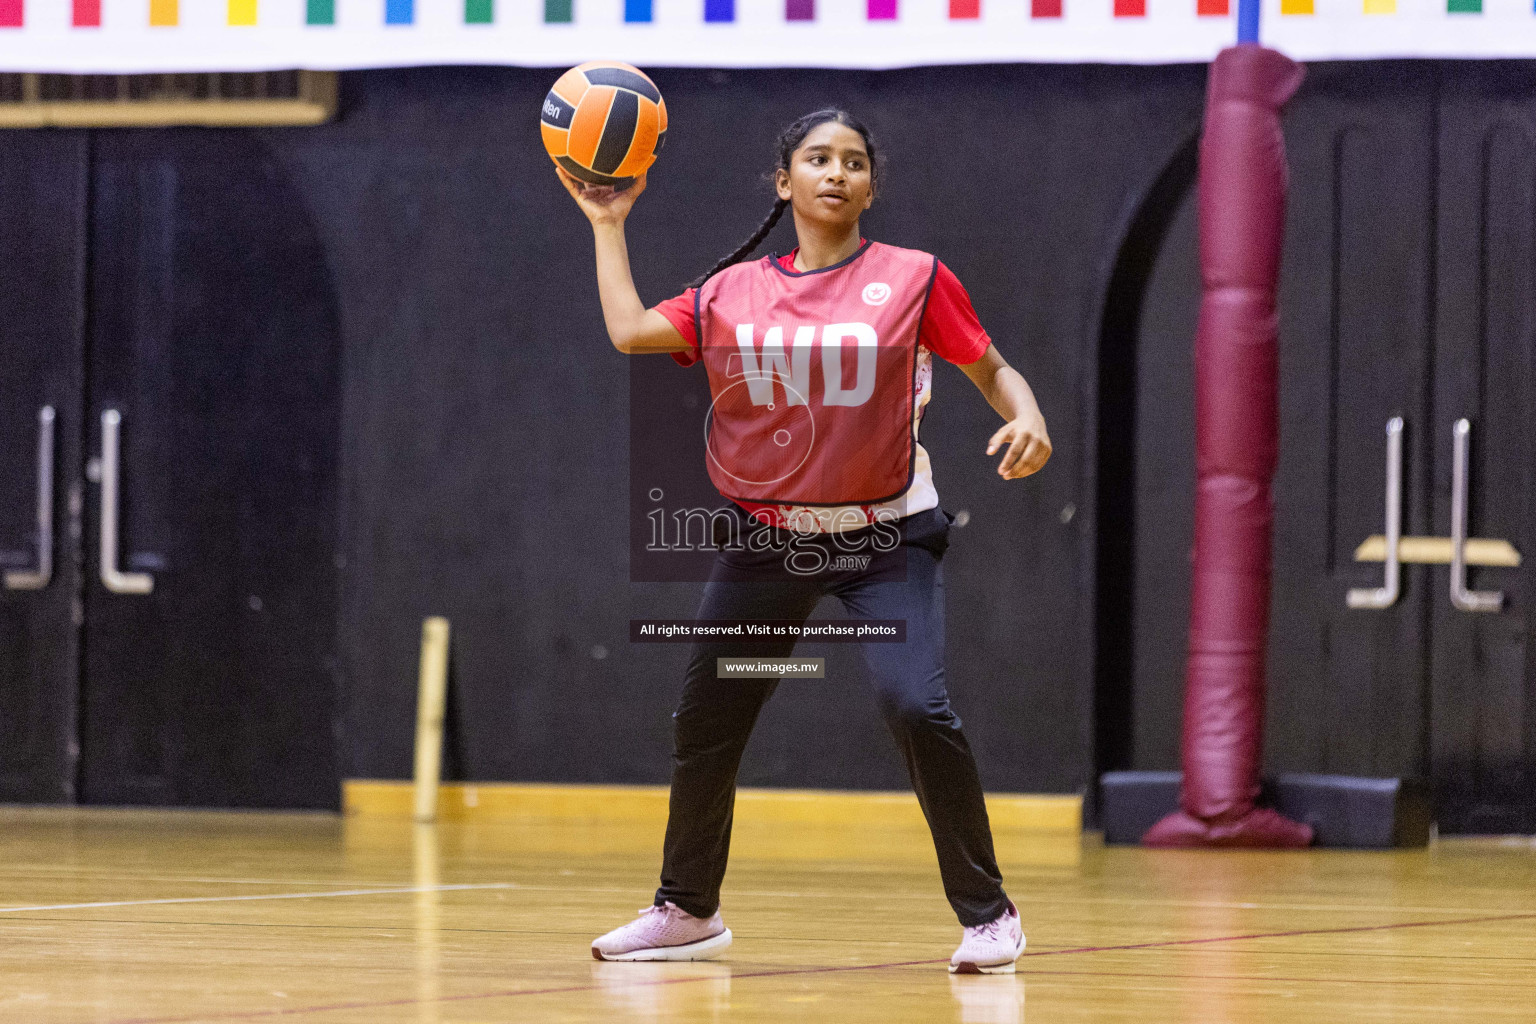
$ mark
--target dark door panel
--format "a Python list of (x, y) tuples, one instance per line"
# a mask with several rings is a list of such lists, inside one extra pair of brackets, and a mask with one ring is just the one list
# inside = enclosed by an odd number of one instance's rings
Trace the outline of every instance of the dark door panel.
[(1385, 530), (1386, 425), (1394, 416), (1404, 419), (1402, 510), (1406, 533), (1425, 525), (1427, 379), (1431, 329), (1434, 69), (1390, 67), (1331, 66), (1318, 69), (1286, 115), (1287, 145), (1292, 181), (1281, 298), (1281, 461), (1275, 484), (1276, 524), (1266, 758), (1272, 768), (1374, 776), (1420, 775), (1424, 772), (1425, 606), (1428, 575), (1424, 566), (1404, 567), (1400, 598), (1385, 610), (1351, 609), (1345, 601), (1350, 589), (1382, 586), (1382, 564), (1355, 562), (1354, 551), (1367, 537)]
[[(256, 806), (333, 806), (338, 799), (332, 734), (339, 327), (327, 268), (307, 211), (255, 135), (235, 132), (164, 131), (102, 134), (95, 167), (88, 437), (97, 456), (115, 415), (119, 440), (116, 567), (100, 562), (105, 487), (93, 487), (85, 612), (83, 795), (88, 802)], [(113, 570), (147, 578), (125, 588), (107, 584)]]
[(1193, 534), (1194, 457), (1193, 342), (1200, 298), (1196, 206), (1192, 179), (1173, 216), (1149, 276), (1138, 323), (1134, 449), (1134, 521), (1141, 530), (1131, 563), (1133, 662), (1133, 737), (1136, 766), (1150, 768), (1174, 768), (1178, 765), (1191, 586), (1190, 550)]
[(1453, 608), (1443, 568), (1434, 601), (1433, 765), (1443, 830), (1458, 832), (1536, 832), (1536, 676), (1529, 640), (1533, 623), (1529, 562), (1536, 551), (1536, 319), (1536, 102), (1536, 76), (1523, 68), (1493, 64), (1447, 77), (1441, 118), (1440, 157), (1441, 197), (1436, 386), (1434, 522), (1437, 535), (1450, 534), (1454, 424), (1464, 417), (1469, 423), (1468, 535), (1509, 540), (1527, 559), (1523, 568), (1472, 568), (1468, 574), (1468, 587), (1504, 593), (1500, 611), (1470, 612)]
[[(78, 639), (74, 618), (79, 583), (78, 544), (71, 527), (71, 499), (78, 501), (80, 464), (80, 378), (84, 312), (83, 289), (88, 142), (83, 133), (0, 133), (0, 263), (6, 278), (0, 289), (0, 570), (6, 581), (0, 588), (0, 801), (67, 801), (73, 798)], [(39, 444), (42, 431), (52, 430), (52, 450), (45, 469), (52, 500), (47, 503), (47, 531), (39, 521), (39, 488), (45, 485), (39, 465)], [(39, 549), (50, 531), (48, 551)]]

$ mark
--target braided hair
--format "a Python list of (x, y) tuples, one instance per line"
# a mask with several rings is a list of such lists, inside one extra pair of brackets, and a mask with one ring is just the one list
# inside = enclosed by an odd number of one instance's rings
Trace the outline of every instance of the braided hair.
[[(799, 148), (811, 131), (823, 124), (836, 123), (843, 125), (858, 133), (864, 141), (870, 162), (872, 181), (878, 180), (879, 168), (875, 143), (869, 129), (843, 109), (828, 108), (805, 115), (790, 124), (780, 135), (777, 142), (778, 160), (775, 170), (789, 170), (794, 152)], [(740, 246), (687, 286), (691, 288), (701, 287), (708, 279), (721, 271), (746, 259), (762, 243), (779, 221), (790, 204), (788, 199), (776, 198), (771, 210), (751, 236)]]

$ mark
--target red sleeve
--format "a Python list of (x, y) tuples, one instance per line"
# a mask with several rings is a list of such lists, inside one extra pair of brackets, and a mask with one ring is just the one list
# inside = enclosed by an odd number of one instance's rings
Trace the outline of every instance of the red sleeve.
[(939, 261), (920, 329), (919, 340), (924, 347), (946, 361), (959, 365), (967, 365), (981, 358), (992, 341), (980, 323), (967, 292), (950, 269)]
[(690, 347), (690, 351), (670, 353), (680, 365), (690, 366), (697, 362), (700, 356), (695, 317), (695, 289), (689, 288), (682, 294), (662, 302), (654, 308), (672, 324)]

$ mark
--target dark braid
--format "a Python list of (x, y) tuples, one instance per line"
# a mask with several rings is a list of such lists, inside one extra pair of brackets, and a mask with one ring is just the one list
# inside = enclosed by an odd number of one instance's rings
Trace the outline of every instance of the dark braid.
[(786, 199), (776, 199), (771, 210), (752, 235), (736, 250), (723, 258), (701, 276), (689, 283), (688, 288), (699, 288), (711, 277), (723, 270), (742, 261), (754, 251), (770, 233), (790, 204)]
[[(864, 125), (842, 109), (827, 108), (808, 114), (796, 120), (781, 133), (778, 140), (778, 160), (774, 174), (779, 170), (789, 171), (794, 153), (813, 129), (825, 123), (835, 122), (843, 125), (858, 133), (864, 141), (870, 162), (872, 184), (878, 183), (880, 164), (872, 135)], [(708, 279), (723, 270), (744, 260), (764, 241), (781, 218), (789, 203), (786, 199), (777, 199), (771, 211), (751, 236), (733, 252), (722, 259), (701, 276), (688, 284), (689, 289), (701, 287)]]

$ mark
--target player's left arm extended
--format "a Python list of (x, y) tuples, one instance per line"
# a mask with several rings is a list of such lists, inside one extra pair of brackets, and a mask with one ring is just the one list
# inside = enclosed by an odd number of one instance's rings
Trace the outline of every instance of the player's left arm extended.
[(988, 439), (987, 455), (1006, 449), (998, 467), (998, 473), (1005, 479), (1016, 479), (1029, 476), (1043, 468), (1050, 457), (1052, 449), (1045, 422), (1031, 389), (1022, 376), (1010, 366), (994, 346), (990, 344), (981, 358), (972, 363), (960, 367), (975, 385), (991, 406), (1007, 422)]

